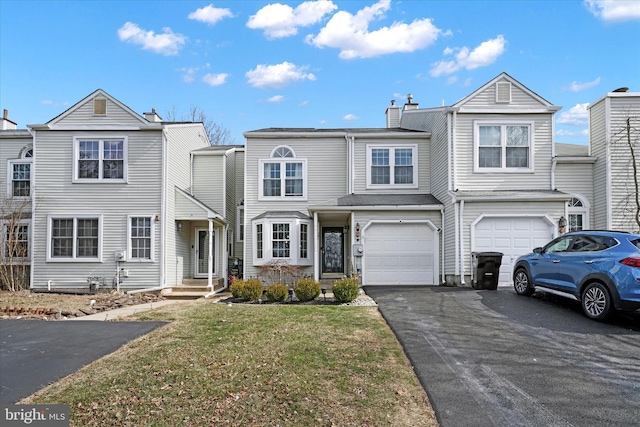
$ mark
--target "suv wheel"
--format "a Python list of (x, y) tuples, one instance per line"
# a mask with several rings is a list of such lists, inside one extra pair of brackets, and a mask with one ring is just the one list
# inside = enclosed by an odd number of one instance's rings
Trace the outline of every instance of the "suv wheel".
[(519, 268), (514, 275), (514, 288), (517, 294), (526, 296), (531, 294), (535, 291), (531, 285), (529, 276), (527, 272), (524, 268)]
[(583, 310), (587, 317), (596, 320), (602, 320), (609, 316), (611, 312), (612, 304), (611, 298), (609, 292), (605, 286), (600, 283), (591, 283), (583, 290), (581, 301)]

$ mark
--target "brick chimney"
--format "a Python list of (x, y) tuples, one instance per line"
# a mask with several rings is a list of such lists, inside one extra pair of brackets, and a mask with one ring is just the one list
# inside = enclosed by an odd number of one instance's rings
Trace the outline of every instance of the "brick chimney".
[(14, 122), (8, 119), (8, 110), (4, 108), (3, 114), (2, 125), (1, 130), (13, 130), (17, 129), (17, 123)]
[(150, 122), (162, 122), (162, 118), (157, 114), (155, 108), (153, 108), (152, 107), (151, 112), (147, 112), (143, 113), (145, 118)]
[(396, 128), (400, 127), (401, 112), (401, 108), (395, 105), (395, 100), (391, 100), (391, 106), (387, 107), (385, 112), (386, 118), (386, 128)]

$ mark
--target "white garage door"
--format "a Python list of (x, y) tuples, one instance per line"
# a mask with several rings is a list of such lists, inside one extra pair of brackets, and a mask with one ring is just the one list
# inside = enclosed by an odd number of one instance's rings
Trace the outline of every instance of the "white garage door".
[(424, 223), (376, 223), (367, 228), (364, 237), (364, 280), (366, 285), (395, 285), (436, 284), (437, 243), (436, 234), (430, 226)]
[(521, 255), (531, 252), (533, 248), (543, 246), (553, 238), (553, 226), (543, 218), (535, 217), (488, 217), (480, 220), (475, 226), (475, 240), (474, 251), (479, 252), (489, 251), (494, 252), (500, 252), (504, 253), (500, 270), (499, 283), (506, 284), (511, 283), (513, 267), (517, 258)]

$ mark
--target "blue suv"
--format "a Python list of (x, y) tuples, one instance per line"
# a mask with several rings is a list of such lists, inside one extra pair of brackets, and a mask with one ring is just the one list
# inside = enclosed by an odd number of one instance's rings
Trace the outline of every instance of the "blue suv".
[(519, 257), (515, 264), (513, 277), (515, 292), (520, 295), (531, 295), (536, 289), (580, 301), (584, 312), (590, 319), (603, 320), (615, 310), (640, 310), (640, 235), (622, 232), (604, 231), (577, 231), (561, 235), (541, 248), (535, 248), (532, 253)]

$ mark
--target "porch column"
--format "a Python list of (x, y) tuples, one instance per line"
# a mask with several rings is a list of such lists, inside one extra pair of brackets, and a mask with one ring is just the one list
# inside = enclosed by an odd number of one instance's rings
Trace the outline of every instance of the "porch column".
[(208, 234), (209, 232), (208, 245), (208, 279), (207, 277), (208, 282), (207, 286), (211, 288), (212, 292), (214, 290), (212, 281), (213, 271), (213, 220), (209, 218), (208, 223), (209, 227)]
[(314, 224), (314, 240), (313, 244), (314, 252), (314, 263), (313, 261), (314, 269), (314, 280), (319, 281), (320, 279), (320, 268), (319, 264), (321, 263), (320, 255), (319, 234), (319, 228), (318, 213), (314, 212), (313, 216)]

